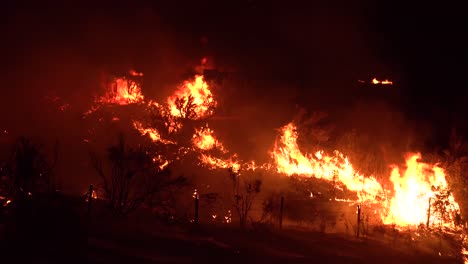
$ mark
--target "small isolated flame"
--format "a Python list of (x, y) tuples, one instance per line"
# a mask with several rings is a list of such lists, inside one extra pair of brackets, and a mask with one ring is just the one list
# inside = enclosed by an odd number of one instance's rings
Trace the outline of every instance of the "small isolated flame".
[[(194, 107), (195, 117), (190, 118), (198, 119), (206, 117), (211, 115), (213, 110), (211, 106), (216, 106), (216, 103), (210, 90), (208, 84), (204, 80), (202, 75), (196, 75), (194, 81), (185, 81), (174, 94), (167, 99), (167, 103), (169, 107), (171, 115), (179, 117), (185, 117), (186, 113), (181, 112), (179, 108), (186, 109), (189, 103), (190, 103), (188, 99), (191, 98), (194, 100), (191, 103), (196, 107)], [(177, 99), (181, 99), (184, 100), (181, 105), (182, 107), (177, 108)]]
[(153, 157), (152, 161), (155, 163), (159, 164), (158, 168), (159, 167), (162, 170), (170, 164), (169, 160), (165, 159), (162, 155), (155, 155), (157, 156)]
[(102, 103), (111, 104), (125, 105), (129, 104), (142, 102), (144, 98), (141, 92), (141, 88), (139, 86), (137, 82), (130, 80), (126, 78), (115, 78), (113, 82), (106, 87), (107, 91), (105, 95), (98, 99), (98, 102)]
[(10, 201), (12, 200), (9, 200), (5, 201), (6, 202), (2, 205), (5, 207), (12, 202)]
[(290, 176), (294, 174), (311, 177), (320, 178), (331, 181), (336, 180), (342, 182), (349, 190), (357, 192), (360, 201), (366, 201), (375, 202), (377, 197), (384, 191), (375, 178), (371, 177), (365, 177), (356, 172), (351, 164), (343, 154), (336, 150), (333, 156), (328, 156), (321, 150), (312, 155), (303, 154), (299, 148), (297, 141), (298, 136), (294, 123), (290, 123), (281, 129), (281, 136), (275, 141), (274, 149), (271, 154), (276, 164), (278, 173), (283, 173)]
[[(394, 185), (394, 196), (390, 201), (390, 211), (388, 216), (383, 218), (384, 223), (396, 223), (400, 225), (416, 225), (427, 222), (429, 209), (430, 199), (434, 200), (436, 193), (434, 188), (438, 187), (444, 189), (448, 187), (445, 176), (444, 170), (436, 165), (432, 165), (420, 162), (421, 154), (409, 154), (406, 160), (406, 164), (407, 168), (404, 172), (400, 172), (399, 168), (395, 166), (392, 171), (390, 179)], [(460, 207), (455, 201), (451, 193), (448, 199), (448, 213), (458, 211)], [(430, 220), (434, 219), (435, 212), (431, 214), (433, 215)], [(436, 209), (432, 208), (433, 212)]]
[(231, 223), (232, 221), (232, 214), (230, 209), (229, 211), (228, 209), (227, 214), (228, 215), (224, 216), (224, 223)]
[(393, 84), (393, 82), (386, 79), (382, 81), (377, 80), (379, 79), (373, 78), (372, 83), (375, 84), (391, 85)]
[(142, 77), (143, 75), (143, 73), (139, 72), (134, 71), (136, 70), (130, 70), (129, 73), (131, 76), (138, 76)]
[[(99, 199), (98, 198), (98, 196), (96, 190), (93, 190), (91, 196), (93, 200)], [(89, 200), (89, 191), (86, 191), (85, 194), (85, 201), (88, 202)]]
[(195, 146), (196, 147), (201, 150), (205, 150), (218, 149), (222, 152), (225, 153), (227, 152), (222, 143), (216, 139), (214, 135), (214, 131), (209, 128), (207, 123), (207, 125), (206, 126), (195, 130), (195, 134), (193, 136), (192, 141)]

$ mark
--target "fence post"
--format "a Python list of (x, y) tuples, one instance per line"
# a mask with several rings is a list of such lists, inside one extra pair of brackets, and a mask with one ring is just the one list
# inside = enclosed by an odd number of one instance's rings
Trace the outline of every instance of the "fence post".
[(93, 186), (94, 185), (90, 184), (88, 192), (88, 215), (90, 214), (92, 206), (93, 194), (94, 188), (93, 190)]
[(429, 228), (430, 221), (430, 217), (431, 211), (430, 212), (431, 208), (431, 197), (429, 197), (428, 208), (427, 216), (427, 220), (426, 227)]
[(284, 196), (281, 196), (280, 210), (279, 223), (279, 227), (281, 231), (282, 228), (283, 212), (284, 204)]
[(360, 233), (360, 229), (361, 219), (360, 215), (361, 217), (361, 206), (362, 205), (358, 204), (357, 209), (357, 237), (359, 237)]
[(195, 209), (194, 216), (194, 220), (195, 224), (198, 224), (199, 220), (199, 197), (197, 193), (194, 195)]

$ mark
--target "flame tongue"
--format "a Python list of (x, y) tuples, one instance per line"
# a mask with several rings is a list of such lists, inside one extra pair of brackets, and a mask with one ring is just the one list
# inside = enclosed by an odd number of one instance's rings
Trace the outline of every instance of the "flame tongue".
[(298, 137), (294, 123), (290, 123), (281, 129), (282, 134), (276, 142), (273, 152), (271, 154), (277, 166), (277, 172), (289, 175), (297, 174), (312, 177), (320, 178), (331, 181), (336, 179), (344, 184), (349, 190), (357, 192), (360, 201), (375, 201), (377, 196), (384, 190), (374, 177), (365, 177), (356, 172), (346, 157), (338, 151), (335, 151), (333, 156), (325, 155), (323, 150), (317, 151), (314, 156), (301, 153), (297, 142)]

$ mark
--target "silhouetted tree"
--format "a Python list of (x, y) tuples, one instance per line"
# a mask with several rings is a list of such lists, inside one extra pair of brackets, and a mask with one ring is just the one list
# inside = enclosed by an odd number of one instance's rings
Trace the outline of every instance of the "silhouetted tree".
[(11, 159), (3, 164), (1, 169), (2, 183), (1, 189), (4, 195), (10, 197), (16, 197), (24, 195), (30, 195), (38, 191), (49, 191), (52, 186), (51, 183), (54, 172), (54, 168), (57, 161), (58, 153), (58, 144), (55, 145), (54, 152), (54, 158), (52, 162), (48, 161), (47, 157), (40, 149), (40, 148), (29, 139), (25, 137), (20, 137), (15, 143), (13, 149)]
[(446, 169), (448, 176), (448, 181), (456, 199), (460, 205), (463, 217), (466, 219), (468, 218), (468, 170), (468, 145), (462, 135), (454, 128), (452, 128), (449, 140), (449, 147), (443, 151), (442, 158), (443, 162), (442, 166)]
[(170, 173), (168, 169), (162, 169), (163, 160), (153, 158), (157, 156), (147, 148), (141, 147), (134, 149), (126, 145), (124, 136), (120, 135), (118, 143), (112, 146), (107, 149), (107, 160), (109, 167), (108, 171), (104, 166), (102, 161), (95, 153), (91, 153), (91, 160), (92, 164), (102, 181), (102, 185), (104, 198), (113, 212), (120, 217), (128, 214), (140, 207), (144, 203), (169, 186), (177, 185), (182, 183), (184, 179), (180, 177), (174, 179), (170, 177)]
[(239, 221), (241, 228), (245, 228), (248, 215), (252, 208), (253, 202), (256, 196), (260, 193), (262, 181), (258, 179), (249, 179), (241, 178), (239, 172), (229, 168), (229, 176), (232, 181), (233, 185), (234, 199), (234, 207), (239, 217)]
[(444, 223), (448, 223), (452, 222), (456, 225), (460, 225), (460, 213), (458, 209), (454, 208), (451, 204), (450, 198), (452, 194), (448, 188), (434, 187), (433, 185), (432, 190), (435, 194), (435, 196), (431, 205), (432, 210), (433, 214), (441, 227)]

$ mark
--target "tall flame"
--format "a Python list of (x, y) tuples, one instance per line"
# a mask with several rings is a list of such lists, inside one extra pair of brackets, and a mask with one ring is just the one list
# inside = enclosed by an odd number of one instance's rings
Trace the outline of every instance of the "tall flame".
[[(420, 153), (409, 154), (406, 160), (406, 170), (401, 174), (398, 167), (393, 168), (390, 179), (394, 186), (394, 196), (390, 201), (390, 211), (387, 217), (383, 217), (384, 223), (397, 223), (400, 225), (415, 225), (427, 222), (428, 216), (430, 216), (430, 209), (431, 199), (434, 200), (437, 192), (437, 187), (444, 189), (448, 187), (446, 182), (444, 170), (437, 166), (424, 163), (417, 161), (422, 158)], [(448, 206), (449, 212), (453, 212), (459, 210), (459, 206), (454, 200), (453, 196), (450, 194), (448, 198), (449, 205)], [(434, 218), (428, 220), (433, 220)]]
[[(170, 109), (170, 113), (174, 116), (183, 117), (186, 113), (181, 112), (181, 109), (187, 108), (190, 103), (194, 105), (195, 118), (197, 119), (206, 117), (212, 114), (212, 106), (216, 106), (216, 101), (215, 101), (207, 83), (206, 83), (202, 75), (197, 75), (193, 81), (185, 81), (174, 94), (167, 99), (167, 103)], [(181, 105), (178, 108), (177, 101), (178, 99), (182, 99)], [(189, 98), (193, 98), (193, 101), (189, 103)]]

